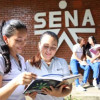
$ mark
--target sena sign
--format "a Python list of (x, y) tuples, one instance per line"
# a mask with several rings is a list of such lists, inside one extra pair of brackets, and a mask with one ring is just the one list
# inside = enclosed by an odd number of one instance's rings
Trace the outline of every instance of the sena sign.
[[(76, 43), (77, 39), (77, 34), (75, 33), (95, 33), (95, 28), (92, 27), (95, 26), (95, 23), (90, 9), (85, 9), (83, 18), (81, 28), (78, 28), (79, 24), (79, 20), (78, 16), (79, 18), (78, 10), (73, 10), (73, 15), (68, 11), (49, 11), (48, 14), (49, 14), (48, 16), (48, 20), (44, 19), (47, 17), (47, 12), (40, 12), (35, 14), (34, 19), (36, 23), (34, 25), (34, 33), (35, 35), (39, 35), (46, 31), (52, 31), (56, 33), (58, 36), (58, 34), (60, 31), (62, 27), (62, 15), (64, 18), (64, 22), (65, 20), (64, 24), (65, 26), (63, 27), (66, 27), (71, 35), (75, 41)], [(64, 40), (65, 40), (65, 41), (68, 45), (71, 50), (72, 50), (73, 44), (65, 31), (64, 30), (59, 38), (59, 42), (58, 46), (58, 50), (60, 46)], [(59, 2), (59, 8), (61, 9), (65, 9), (67, 6), (67, 2), (64, 0), (63, 0)], [(87, 23), (90, 23), (90, 26), (93, 28), (83, 28), (87, 26)], [(70, 28), (70, 22), (72, 23), (74, 27), (72, 28)], [(48, 30), (47, 28), (46, 30), (45, 28), (48, 22), (49, 26)]]

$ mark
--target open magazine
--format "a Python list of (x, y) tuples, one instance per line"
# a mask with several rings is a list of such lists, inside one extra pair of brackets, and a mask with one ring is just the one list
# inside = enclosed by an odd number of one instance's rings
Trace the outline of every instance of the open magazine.
[(45, 87), (49, 89), (50, 89), (50, 86), (53, 86), (54, 88), (58, 88), (62, 85), (69, 85), (75, 81), (75, 79), (79, 78), (80, 74), (76, 75), (64, 76), (60, 74), (49, 74), (42, 76), (43, 77), (39, 76), (37, 78), (37, 79), (32, 81), (27, 87), (24, 92), (24, 94), (34, 92), (35, 91), (40, 94), (42, 93), (41, 90), (44, 86)]
[(99, 53), (100, 48), (100, 44), (96, 44), (95, 46), (90, 49), (90, 52), (94, 53), (95, 55)]

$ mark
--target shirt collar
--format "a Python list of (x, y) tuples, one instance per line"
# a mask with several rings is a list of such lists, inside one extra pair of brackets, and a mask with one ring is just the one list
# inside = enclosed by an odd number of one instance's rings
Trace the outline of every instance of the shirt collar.
[[(52, 62), (57, 58), (54, 56), (51, 61)], [(41, 60), (42, 62), (46, 62), (42, 59)]]

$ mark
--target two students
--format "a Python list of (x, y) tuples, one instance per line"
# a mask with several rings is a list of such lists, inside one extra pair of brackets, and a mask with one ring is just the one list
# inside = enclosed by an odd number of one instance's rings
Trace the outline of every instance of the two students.
[[(5, 45), (1, 45), (0, 64), (0, 100), (25, 100), (25, 95), (23, 95), (23, 92), (26, 84), (27, 85), (33, 80), (31, 79), (35, 79), (37, 75), (42, 75), (50, 73), (68, 75), (70, 75), (70, 73), (68, 69), (67, 62), (63, 59), (55, 57), (55, 54), (57, 50), (58, 40), (58, 38), (56, 34), (52, 32), (46, 32), (41, 36), (39, 46), (39, 54), (36, 56), (31, 60), (27, 61), (27, 68), (26, 67), (24, 59), (20, 54), (23, 50), (26, 43), (27, 35), (27, 29), (26, 27), (21, 21), (17, 20), (9, 20), (2, 25), (1, 32), (1, 39), (4, 44)], [(51, 86), (51, 90), (49, 90), (46, 88), (43, 89), (43, 93), (48, 95), (42, 95), (34, 93), (28, 94), (31, 97), (36, 99), (34, 100), (63, 100), (63, 96), (65, 96), (69, 94), (71, 91), (72, 87), (71, 85), (69, 86), (62, 86), (58, 89), (57, 90), (52, 87)], [(29, 72), (26, 72), (28, 67), (28, 69)], [(34, 73), (36, 74), (33, 74)]]
[[(75, 81), (77, 90), (84, 91), (85, 89), (83, 87), (87, 81), (89, 74), (90, 69), (94, 70), (93, 71), (93, 79), (94, 77), (93, 82), (93, 86), (98, 87), (96, 88), (100, 88), (100, 78), (99, 80), (100, 76), (100, 50), (96, 55), (91, 52), (90, 51), (91, 48), (97, 45), (96, 43), (96, 39), (92, 36), (91, 36), (88, 38), (88, 42), (85, 47), (84, 44), (85, 46), (85, 42), (84, 38), (80, 37), (79, 36), (77, 41), (78, 43), (74, 45), (73, 49), (73, 53), (72, 55), (70, 64), (71, 68), (73, 74), (78, 74), (79, 67), (83, 69), (84, 71), (83, 79), (81, 83), (79, 83), (79, 79), (78, 79)], [(85, 59), (82, 59), (83, 58)]]

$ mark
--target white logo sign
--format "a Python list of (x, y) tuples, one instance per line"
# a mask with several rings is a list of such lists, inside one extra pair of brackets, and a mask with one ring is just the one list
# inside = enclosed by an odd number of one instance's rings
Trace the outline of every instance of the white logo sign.
[[(79, 18), (78, 10), (73, 10), (73, 14), (72, 14), (68, 11), (51, 11), (47, 13), (48, 12), (40, 12), (35, 14), (34, 19), (36, 23), (34, 25), (34, 33), (35, 35), (39, 35), (45, 32), (46, 31), (50, 31), (55, 32), (58, 36), (58, 33), (62, 30), (60, 29), (64, 26), (62, 25), (66, 25), (64, 27), (68, 29), (69, 32), (75, 41), (76, 43), (77, 39), (77, 33), (95, 33), (95, 28), (77, 28), (79, 25), (79, 21), (78, 16)], [(95, 26), (95, 25), (92, 14), (90, 9), (86, 9), (84, 13), (84, 14), (81, 27), (86, 27), (87, 25), (88, 22), (92, 27)], [(59, 38), (59, 40), (58, 49), (64, 40), (65, 40), (65, 41), (68, 45), (71, 50), (72, 50), (73, 44), (65, 31), (64, 30)], [(67, 2), (64, 0), (63, 0), (59, 2), (59, 8), (61, 9), (65, 9), (67, 6)], [(74, 28), (70, 28), (70, 21), (73, 24)], [(44, 28), (48, 26), (48, 29)], [(64, 23), (61, 21), (64, 20)], [(49, 18), (48, 19), (48, 20), (45, 19)]]

